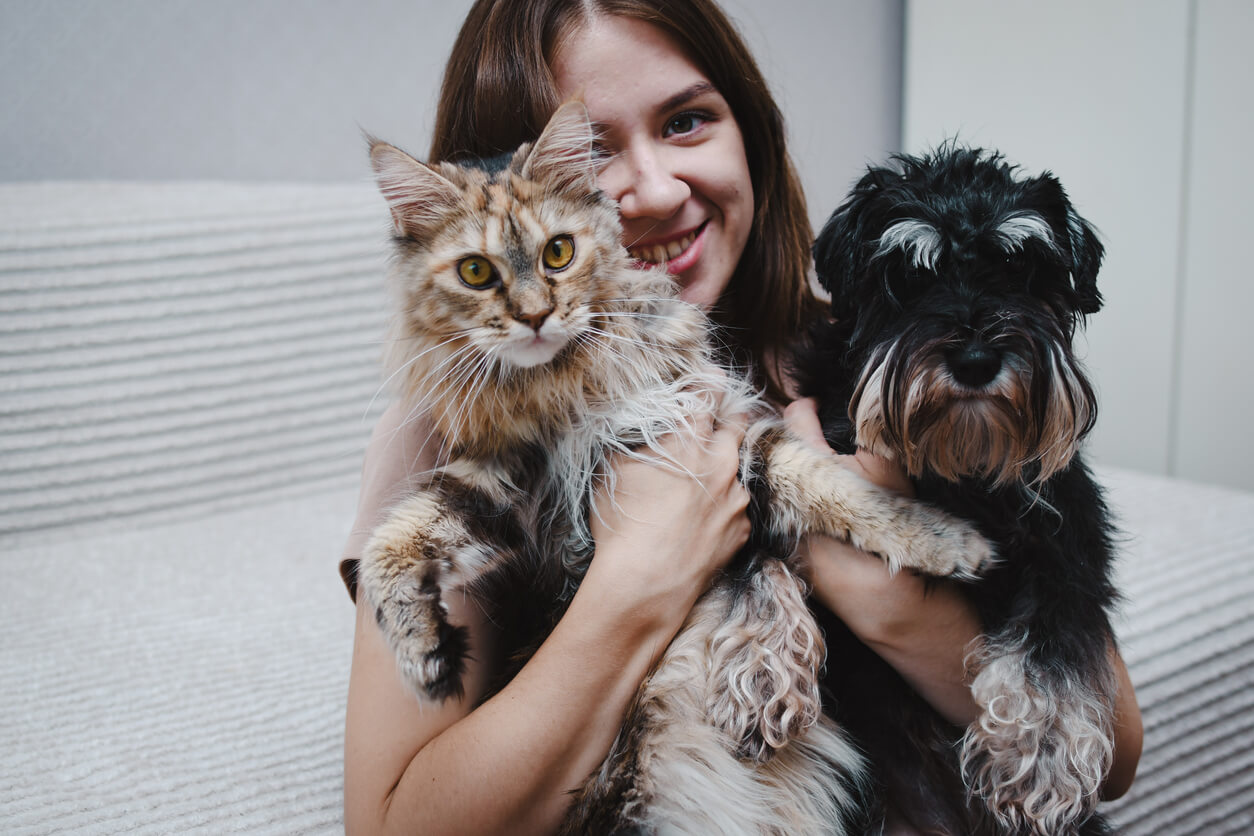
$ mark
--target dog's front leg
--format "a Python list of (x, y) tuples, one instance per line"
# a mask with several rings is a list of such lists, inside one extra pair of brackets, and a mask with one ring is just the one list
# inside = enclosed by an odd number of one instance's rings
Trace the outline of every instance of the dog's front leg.
[(1108, 654), (1100, 650), (1079, 666), (1049, 656), (1049, 650), (1031, 641), (1032, 630), (1015, 623), (997, 635), (988, 637), (970, 662), (976, 672), (971, 689), (982, 713), (963, 739), (962, 768), (969, 791), (986, 806), (1001, 827), (1009, 832), (1045, 835), (1075, 834), (1096, 809), (1099, 792), (1113, 759), (1113, 708), (1110, 695), (1115, 693), (1115, 678)]
[(388, 519), (376, 529), (364, 551), (359, 572), (360, 589), (375, 612), (378, 625), (396, 657), (401, 678), (418, 696), (438, 701), (460, 694), (468, 640), (466, 630), (448, 623), (444, 597), (453, 590), (467, 585), (504, 557), (504, 551), (472, 535), (464, 518), (450, 508), (438, 491), (430, 490), (415, 494), (395, 508)]
[(774, 422), (763, 422), (751, 428), (749, 443), (748, 483), (761, 502), (768, 504), (767, 523), (776, 535), (790, 537), (821, 532), (883, 557), (893, 571), (904, 568), (935, 576), (977, 577), (994, 561), (992, 546), (969, 522), (924, 504), (881, 489), (840, 465), (831, 454), (815, 449)]

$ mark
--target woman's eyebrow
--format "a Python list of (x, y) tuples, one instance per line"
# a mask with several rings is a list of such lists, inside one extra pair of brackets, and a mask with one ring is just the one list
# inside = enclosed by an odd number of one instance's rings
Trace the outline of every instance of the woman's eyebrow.
[(669, 111), (680, 107), (692, 100), (708, 93), (718, 93), (717, 88), (708, 81), (702, 80), (669, 97), (658, 106), (658, 111)]

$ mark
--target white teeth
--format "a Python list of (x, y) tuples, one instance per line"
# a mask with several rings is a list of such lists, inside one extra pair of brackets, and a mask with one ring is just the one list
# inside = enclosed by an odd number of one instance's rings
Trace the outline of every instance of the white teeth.
[(680, 255), (690, 247), (697, 237), (697, 233), (693, 232), (677, 240), (665, 245), (660, 244), (651, 246), (628, 249), (629, 254), (634, 260), (654, 264), (660, 264), (675, 258)]

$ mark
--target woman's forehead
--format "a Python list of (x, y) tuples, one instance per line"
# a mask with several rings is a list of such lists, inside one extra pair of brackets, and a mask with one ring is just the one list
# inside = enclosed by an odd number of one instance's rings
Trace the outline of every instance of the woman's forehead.
[(593, 121), (611, 124), (646, 109), (659, 112), (676, 109), (698, 95), (718, 95), (718, 91), (672, 35), (650, 23), (626, 17), (600, 15), (592, 18), (575, 29), (555, 53), (552, 68), (560, 99), (580, 98), (586, 104)]

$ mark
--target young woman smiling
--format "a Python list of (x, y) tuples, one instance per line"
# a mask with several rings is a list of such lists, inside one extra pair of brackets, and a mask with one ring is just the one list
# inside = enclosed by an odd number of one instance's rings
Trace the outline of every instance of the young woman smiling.
[[(709, 310), (734, 356), (782, 406), (790, 387), (778, 361), (796, 331), (822, 307), (809, 293), (806, 275), (811, 235), (802, 194), (784, 146), (782, 119), (751, 56), (722, 12), (708, 0), (479, 0), (470, 11), (449, 59), (429, 159), (493, 156), (535, 138), (559, 102), (576, 96), (585, 103), (610, 157), (598, 183), (620, 206), (626, 248), (640, 263), (667, 264), (688, 300)], [(473, 649), (463, 697), (435, 705), (419, 703), (403, 686), (369, 609), (359, 605), (346, 725), (345, 819), (348, 832), (541, 833), (552, 831), (564, 814), (568, 794), (604, 759), (640, 681), (680, 627), (695, 600), (748, 537), (747, 496), (737, 480), (740, 427), (694, 424), (688, 436), (670, 439), (670, 452), (701, 480), (633, 462), (618, 467), (615, 513), (593, 524), (597, 547), (587, 575), (555, 630), (513, 680), (484, 700), (498, 664), (494, 629), (469, 597), (449, 601), (451, 621), (469, 628)], [(929, 593), (913, 575), (889, 576), (881, 562), (834, 541), (816, 540), (809, 549), (815, 593), (952, 721), (965, 723), (977, 713), (964, 679), (963, 654), (979, 633), (978, 620), (957, 589), (941, 584)], [(383, 416), (366, 454), (358, 519), (342, 565), (351, 590), (355, 561), (370, 531), (417, 476), (434, 466), (437, 448), (424, 421), (395, 406)], [(1135, 700), (1125, 676), (1116, 769), (1107, 788), (1115, 795), (1127, 786), (1139, 752), (1140, 732)], [(861, 454), (847, 464), (882, 484), (909, 491), (909, 482), (889, 464)], [(812, 436), (818, 427), (812, 405), (797, 401), (785, 411), (795, 428)]]

